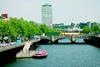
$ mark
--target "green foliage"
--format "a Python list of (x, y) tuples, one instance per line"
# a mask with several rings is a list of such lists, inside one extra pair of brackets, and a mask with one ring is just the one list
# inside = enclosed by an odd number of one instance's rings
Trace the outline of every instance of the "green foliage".
[(5, 35), (13, 37), (13, 39), (17, 39), (15, 38), (20, 35), (21, 36), (29, 37), (33, 35), (41, 33), (40, 32), (40, 30), (38, 26), (35, 22), (31, 21), (27, 21), (22, 18), (19, 19), (15, 18), (9, 18), (11, 19), (4, 21), (6, 20), (0, 20), (0, 33), (2, 37), (2, 35), (7, 36)]
[(100, 24), (98, 24), (98, 30), (99, 28), (98, 32), (100, 32)]
[(40, 27), (41, 33), (45, 33), (48, 32), (49, 28), (50, 27), (48, 27), (44, 24), (40, 24), (39, 29)]
[(37, 35), (41, 35), (43, 33), (47, 33), (45, 34), (56, 32), (57, 33), (58, 32), (59, 34), (59, 30), (51, 28), (50, 28), (44, 24), (40, 24), (40, 25), (36, 23), (33, 21), (29, 21), (22, 19), (24, 18), (18, 18), (20, 19), (16, 18), (10, 18), (9, 20), (5, 20), (1, 19), (0, 22), (0, 34), (2, 37), (3, 38), (5, 36), (10, 36), (11, 38), (12, 40), (13, 38), (13, 42), (16, 38), (17, 37), (19, 36), (24, 37), (28, 37), (29, 38), (31, 36)]
[(100, 33), (100, 24), (99, 24), (95, 22), (95, 23), (92, 24), (91, 27), (87, 26), (84, 27), (83, 30), (84, 33), (90, 33), (88, 32), (95, 33)]
[(46, 25), (45, 24), (41, 24), (40, 27), (41, 33), (45, 33), (47, 35), (45, 36), (50, 36), (55, 35), (56, 36), (60, 34), (60, 30), (56, 28), (50, 28)]
[(53, 36), (51, 35), (55, 36), (59, 36), (61, 32), (61, 30), (56, 28), (49, 28), (48, 32), (46, 32), (47, 37), (48, 36)]
[(89, 33), (90, 31), (90, 27), (89, 26), (85, 26), (83, 29), (83, 33)]
[(99, 28), (98, 24), (94, 23), (92, 27), (91, 28), (92, 32), (97, 33), (99, 32)]

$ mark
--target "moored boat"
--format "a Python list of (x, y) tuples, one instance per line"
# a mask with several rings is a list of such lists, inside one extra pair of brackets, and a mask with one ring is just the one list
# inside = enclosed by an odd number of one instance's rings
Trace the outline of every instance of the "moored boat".
[(48, 56), (48, 52), (46, 50), (43, 50), (39, 51), (39, 52), (34, 54), (32, 57), (35, 58), (39, 59), (40, 58), (46, 58)]

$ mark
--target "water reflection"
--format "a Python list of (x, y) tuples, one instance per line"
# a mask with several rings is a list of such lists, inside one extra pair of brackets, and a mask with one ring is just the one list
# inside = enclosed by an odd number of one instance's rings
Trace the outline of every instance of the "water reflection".
[(57, 41), (59, 42), (57, 43), (70, 43), (72, 42), (68, 39), (62, 39)]
[(75, 41), (77, 42), (82, 42), (83, 44), (84, 40), (85, 39), (80, 38)]
[[(57, 41), (59, 42), (57, 43), (70, 43), (72, 42), (68, 39), (62, 39)], [(84, 43), (84, 40), (81, 38), (79, 38), (75, 41), (79, 43)]]

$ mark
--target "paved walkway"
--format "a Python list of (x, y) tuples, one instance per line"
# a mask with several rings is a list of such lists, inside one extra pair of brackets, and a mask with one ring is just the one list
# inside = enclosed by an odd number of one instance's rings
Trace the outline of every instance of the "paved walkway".
[(27, 53), (23, 53), (25, 52), (21, 51), (18, 53), (17, 52), (16, 58), (31, 58), (35, 53), (35, 51), (33, 50), (32, 50)]
[(35, 51), (33, 50), (29, 50), (30, 46), (34, 44), (31, 44), (38, 41), (39, 40), (35, 40), (33, 41), (29, 41), (25, 42), (25, 44), (22, 50), (18, 53), (17, 52), (16, 58), (28, 58), (32, 57), (35, 53)]

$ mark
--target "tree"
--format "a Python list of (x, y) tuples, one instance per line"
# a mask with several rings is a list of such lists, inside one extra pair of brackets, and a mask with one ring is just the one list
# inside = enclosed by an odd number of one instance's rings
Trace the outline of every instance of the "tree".
[(90, 27), (89, 26), (85, 26), (83, 29), (83, 33), (89, 33), (90, 31)]
[(94, 33), (98, 33), (99, 31), (99, 25), (95, 22), (91, 28), (92, 32)]
[(13, 42), (14, 41), (15, 41), (18, 36), (24, 37), (28, 37), (29, 38), (31, 36), (35, 35), (39, 35), (43, 33), (48, 33), (59, 32), (59, 30), (54, 28), (50, 28), (46, 25), (44, 24), (40, 24), (40, 25), (33, 21), (29, 21), (22, 19), (24, 18), (18, 18), (20, 19), (16, 18), (9, 18), (9, 20), (5, 21), (7, 20), (2, 20), (1, 18), (0, 23), (0, 33), (2, 37), (2, 39), (6, 36), (10, 36)]

